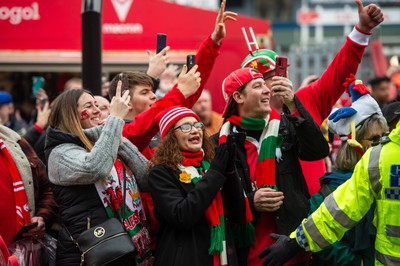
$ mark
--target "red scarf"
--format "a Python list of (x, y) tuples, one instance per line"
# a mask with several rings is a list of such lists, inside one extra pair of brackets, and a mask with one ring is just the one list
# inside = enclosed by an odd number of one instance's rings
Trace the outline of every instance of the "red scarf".
[(269, 187), (278, 190), (276, 186), (276, 160), (279, 160), (281, 156), (281, 152), (280, 147), (282, 143), (282, 138), (279, 134), (280, 116), (275, 110), (271, 110), (271, 112), (266, 119), (236, 116), (229, 117), (222, 127), (220, 133), (219, 143), (225, 142), (227, 137), (230, 133), (231, 123), (244, 129), (262, 131), (260, 142), (260, 144), (251, 142), (251, 139), (246, 139), (259, 150), (257, 161), (255, 168), (255, 177), (253, 177), (256, 182), (256, 187)]
[[(225, 238), (224, 211), (221, 191), (219, 191), (209, 207), (207, 209), (205, 213), (206, 218), (209, 222), (211, 229), (211, 240), (209, 251), (208, 249), (209, 254), (213, 256), (213, 262), (214, 266), (221, 266), (228, 265), (227, 263), (226, 242)], [(189, 167), (194, 166), (197, 170), (200, 177), (191, 177), (191, 182), (195, 184), (202, 179), (204, 174), (209, 168), (209, 163), (203, 159), (204, 155), (203, 149), (201, 151), (193, 153), (194, 152), (186, 152), (182, 151), (182, 157), (183, 155), (182, 164), (185, 167)], [(186, 177), (190, 173), (185, 173), (183, 172)]]
[(0, 136), (0, 155), (8, 167), (8, 169), (12, 178), (13, 187), (14, 193), (14, 198), (16, 213), (16, 232), (19, 232), (23, 225), (27, 224), (31, 222), (31, 218), (30, 216), (28, 202), (23, 182), (18, 169), (4, 142)]

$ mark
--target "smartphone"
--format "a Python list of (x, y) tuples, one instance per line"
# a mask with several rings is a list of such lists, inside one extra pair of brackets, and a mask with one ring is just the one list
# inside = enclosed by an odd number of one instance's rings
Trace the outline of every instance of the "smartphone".
[(42, 111), (45, 105), (48, 101), (48, 98), (41, 98), (40, 101), (40, 107)]
[(33, 80), (32, 87), (32, 94), (35, 99), (39, 90), (39, 89), (44, 88), (45, 81), (44, 77), (40, 76), (33, 76), (32, 79)]
[(167, 35), (162, 33), (158, 33), (157, 36), (157, 45), (156, 52), (157, 54), (167, 46)]
[(287, 77), (287, 68), (289, 67), (288, 62), (288, 58), (283, 56), (278, 56), (274, 59), (276, 59), (275, 70), (275, 76)]
[(25, 224), (14, 238), (14, 241), (17, 241), (23, 238), (24, 236), (22, 235), (26, 233), (30, 230), (36, 227), (37, 227), (38, 223), (39, 222), (32, 222), (34, 223)]
[(129, 83), (125, 74), (121, 73), (120, 72), (119, 77), (122, 82), (121, 93), (121, 97), (125, 92), (127, 90), (129, 90)]
[(192, 54), (191, 55), (187, 55), (187, 60), (186, 64), (188, 68), (187, 72), (189, 72), (192, 67), (196, 64), (196, 56)]

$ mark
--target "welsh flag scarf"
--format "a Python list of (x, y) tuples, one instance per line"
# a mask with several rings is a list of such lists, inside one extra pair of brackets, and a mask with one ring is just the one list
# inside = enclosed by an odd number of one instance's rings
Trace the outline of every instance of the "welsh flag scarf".
[[(101, 179), (95, 183), (95, 187), (106, 210), (108, 217), (115, 217), (122, 221), (124, 226), (131, 238), (137, 250), (136, 259), (137, 266), (152, 266), (154, 259), (151, 252), (151, 243), (148, 231), (146, 227), (146, 217), (143, 208), (137, 184), (132, 174), (128, 168), (124, 166), (122, 162), (117, 159), (112, 169), (109, 177)], [(123, 197), (122, 191), (124, 188), (126, 192), (125, 207), (125, 217), (122, 217)], [(123, 187), (123, 179), (126, 177), (126, 188)]]
[(2, 156), (7, 166), (8, 164), (8, 169), (12, 178), (13, 187), (14, 195), (14, 199), (16, 210), (16, 232), (19, 232), (23, 225), (27, 224), (31, 222), (31, 218), (30, 216), (28, 202), (26, 194), (25, 189), (21, 176), (17, 167), (2, 138), (0, 136), (0, 156)]
[(265, 119), (236, 116), (229, 117), (222, 127), (220, 132), (219, 143), (225, 142), (233, 124), (247, 130), (262, 130), (261, 138), (260, 139), (261, 145), (258, 146), (256, 142), (252, 144), (257, 146), (258, 154), (255, 173), (256, 187), (269, 187), (277, 190), (276, 183), (276, 159), (281, 159), (281, 152), (280, 147), (282, 143), (282, 137), (278, 134), (280, 122), (280, 114), (272, 109), (271, 113)]
[[(227, 261), (226, 244), (225, 235), (224, 212), (221, 190), (218, 192), (211, 204), (206, 210), (205, 215), (210, 224), (211, 234), (211, 238), (209, 250), (208, 249), (209, 254), (213, 256), (214, 266), (221, 266), (228, 265)], [(183, 157), (182, 164), (177, 167), (181, 170), (181, 172), (179, 177), (181, 182), (186, 183), (193, 183), (195, 186), (203, 177), (203, 176), (210, 167), (210, 163), (204, 159), (204, 151), (200, 151), (196, 153), (182, 152)]]

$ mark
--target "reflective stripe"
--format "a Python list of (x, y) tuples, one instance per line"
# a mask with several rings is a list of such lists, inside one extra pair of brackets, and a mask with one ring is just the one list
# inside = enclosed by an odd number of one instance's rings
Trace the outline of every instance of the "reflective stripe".
[(388, 225), (386, 225), (386, 232), (387, 236), (392, 237), (400, 238), (400, 226)]
[(341, 210), (333, 196), (333, 194), (330, 194), (324, 201), (324, 203), (332, 216), (339, 224), (346, 228), (352, 228), (357, 222), (349, 218), (348, 215)]
[(304, 224), (304, 228), (306, 229), (312, 240), (313, 241), (321, 248), (327, 247), (327, 246), (331, 245), (322, 235), (315, 224), (311, 215), (305, 222)]
[(377, 194), (377, 198), (381, 200), (381, 192), (382, 186), (380, 182), (379, 181), (380, 177), (379, 164), (379, 160), (382, 147), (382, 145), (378, 145), (374, 147), (373, 147), (371, 151), (369, 161), (368, 168), (368, 172), (370, 181), (373, 191)]
[(376, 250), (375, 253), (376, 259), (380, 262), (385, 265), (392, 266), (396, 266), (400, 265), (400, 258), (391, 256), (389, 255), (383, 254)]

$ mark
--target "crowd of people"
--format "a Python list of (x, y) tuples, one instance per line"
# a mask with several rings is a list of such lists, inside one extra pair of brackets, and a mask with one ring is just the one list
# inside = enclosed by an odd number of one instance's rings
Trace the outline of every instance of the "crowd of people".
[[(358, 22), (335, 57), (320, 77), (313, 76), (303, 82), (302, 88), (295, 88), (289, 78), (275, 75), (276, 52), (265, 49), (254, 50), (223, 80), (222, 89), (226, 104), (222, 114), (213, 111), (211, 93), (204, 88), (219, 53), (230, 23), (236, 21), (236, 13), (225, 10), (226, 0), (222, 0), (214, 30), (201, 44), (196, 55), (196, 65), (190, 69), (169, 64), (168, 46), (155, 55), (149, 51), (149, 66), (146, 73), (134, 70), (120, 73), (108, 81), (108, 75), (103, 75), (102, 95), (94, 95), (82, 86), (82, 80), (75, 78), (67, 82), (62, 93), (50, 103), (44, 90), (38, 90), (34, 119), (26, 124), (13, 114), (11, 94), (0, 92), (0, 197), (0, 210), (5, 218), (0, 220), (0, 241), (8, 246), (17, 241), (16, 236), (29, 225), (21, 237), (38, 241), (48, 234), (57, 239), (56, 257), (49, 265), (85, 265), (85, 255), (78, 244), (78, 238), (88, 230), (114, 217), (120, 221), (136, 249), (135, 256), (120, 258), (107, 265), (211, 265), (215, 266), (298, 265), (400, 265), (400, 156), (400, 96), (391, 100), (388, 93), (392, 81), (390, 77), (377, 77), (364, 84), (355, 77), (373, 29), (383, 21), (382, 10), (375, 4), (364, 5), (358, 0)], [(343, 107), (341, 97), (346, 91), (350, 97)]]

